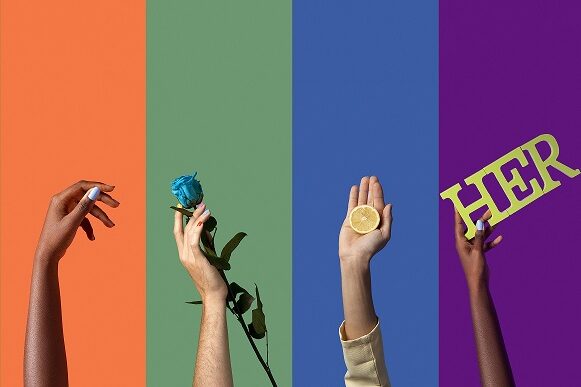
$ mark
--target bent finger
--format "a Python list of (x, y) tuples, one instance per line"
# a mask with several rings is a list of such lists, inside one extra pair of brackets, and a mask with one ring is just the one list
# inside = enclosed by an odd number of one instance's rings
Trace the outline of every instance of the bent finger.
[(484, 250), (485, 252), (490, 250), (497, 246), (502, 242), (504, 236), (500, 235), (493, 240), (494, 241), (488, 242), (484, 245)]
[(92, 215), (101, 221), (104, 225), (110, 228), (115, 226), (114, 222), (110, 219), (106, 213), (101, 208), (96, 205), (93, 205), (93, 207), (90, 211), (91, 216)]
[(115, 199), (110, 195), (106, 193), (103, 192), (102, 191), (97, 200), (101, 201), (102, 202), (110, 207), (117, 208), (120, 204), (120, 202)]
[(190, 229), (194, 226), (198, 218), (202, 215), (206, 208), (206, 204), (203, 202), (199, 204), (198, 204), (197, 208), (194, 210), (192, 215), (186, 226), (185, 233), (188, 233)]
[(192, 222), (192, 227), (188, 231), (188, 242), (194, 250), (199, 249), (201, 236), (201, 231), (202, 233), (204, 223), (210, 218), (211, 214), (210, 210), (206, 209), (197, 219), (195, 222)]
[(115, 187), (98, 181), (92, 181), (82, 180), (68, 187), (64, 190), (58, 194), (62, 199), (68, 199), (80, 193), (84, 194), (87, 191), (95, 187), (99, 187), (99, 193), (104, 192), (109, 192), (113, 191)]
[(82, 222), (81, 220), (80, 226), (85, 232), (89, 240), (93, 241), (95, 240), (94, 231), (90, 222), (88, 218), (83, 218)]
[(489, 226), (485, 228), (484, 235), (484, 240), (487, 240), (492, 234), (496, 228), (496, 224), (495, 226)]
[(92, 189), (88, 190), (78, 203), (76, 205), (70, 213), (66, 215), (63, 219), (68, 222), (74, 227), (78, 227), (87, 214), (91, 212), (94, 208), (96, 199), (100, 193), (100, 189), (97, 187), (93, 187)]

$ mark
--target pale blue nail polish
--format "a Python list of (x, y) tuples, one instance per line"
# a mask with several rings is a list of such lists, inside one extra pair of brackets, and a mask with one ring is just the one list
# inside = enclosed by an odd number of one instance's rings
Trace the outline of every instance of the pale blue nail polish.
[(210, 213), (210, 210), (208, 209), (206, 209), (203, 213), (202, 215), (205, 215)]
[(88, 197), (90, 200), (95, 201), (99, 195), (101, 191), (100, 190), (98, 187), (93, 187), (89, 192)]
[(476, 227), (478, 231), (480, 231), (484, 230), (484, 223), (483, 221), (479, 219), (476, 223)]

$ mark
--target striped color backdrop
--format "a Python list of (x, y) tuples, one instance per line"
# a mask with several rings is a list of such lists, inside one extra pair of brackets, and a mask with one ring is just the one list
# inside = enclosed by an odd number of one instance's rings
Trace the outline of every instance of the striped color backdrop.
[[(219, 221), (218, 245), (240, 230), (248, 234), (233, 257), (230, 278), (248, 288), (259, 285), (269, 328), (271, 366), (280, 386), (340, 386), (345, 372), (338, 336), (342, 313), (336, 240), (351, 186), (364, 175), (378, 174), (394, 207), (393, 240), (373, 262), (374, 300), (381, 320), (389, 372), (394, 386), (464, 386), (479, 384), (465, 282), (453, 246), (449, 203), (440, 201), (439, 192), (534, 136), (548, 132), (558, 138), (564, 163), (579, 168), (580, 36), (580, 5), (570, 0), (555, 4), (540, 0), (477, 3), (454, 0), (414, 0), (405, 2), (243, 1), (142, 0), (85, 2), (66, 0), (55, 2), (0, 0), (0, 386), (21, 386), (23, 349), (32, 259), (50, 196), (81, 178), (113, 183), (122, 206), (109, 212), (117, 226), (111, 231), (95, 223), (96, 243), (78, 237), (59, 267), (70, 380), (72, 386), (190, 386), (199, 332), (200, 308), (183, 303), (197, 298), (195, 287), (179, 263), (173, 239), (170, 182), (176, 176), (197, 171), (206, 193), (205, 201)], [(492, 288), (518, 385), (532, 386), (567, 385), (581, 376), (575, 351), (580, 345), (579, 274), (576, 221), (581, 215), (581, 179), (574, 179), (501, 224), (505, 242), (490, 257)], [(268, 386), (267, 380), (234, 319), (229, 319), (232, 362), (236, 386)]]

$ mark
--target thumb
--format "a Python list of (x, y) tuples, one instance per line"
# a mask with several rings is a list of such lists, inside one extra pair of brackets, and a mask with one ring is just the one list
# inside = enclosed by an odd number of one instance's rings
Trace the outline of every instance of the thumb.
[(72, 211), (65, 217), (71, 222), (77, 226), (79, 226), (84, 218), (90, 212), (94, 205), (101, 191), (98, 187), (93, 187), (85, 193), (83, 197)]
[(476, 227), (477, 231), (476, 232), (473, 244), (474, 248), (478, 251), (482, 251), (483, 249), (484, 237), (484, 222), (480, 219), (478, 219), (476, 223)]

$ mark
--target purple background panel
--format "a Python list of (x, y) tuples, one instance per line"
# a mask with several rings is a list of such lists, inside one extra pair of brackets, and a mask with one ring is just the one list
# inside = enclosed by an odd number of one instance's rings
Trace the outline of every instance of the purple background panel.
[[(440, 0), (440, 192), (470, 175), (509, 151), (543, 132), (556, 136), (561, 151), (560, 160), (571, 167), (581, 168), (581, 3), (577, 1), (488, 1)], [(501, 245), (488, 254), (491, 287), (516, 381), (518, 386), (570, 386), (580, 381), (579, 351), (581, 344), (581, 254), (579, 250), (581, 210), (581, 176), (571, 179), (553, 170), (552, 176), (562, 181), (562, 185), (499, 224), (497, 232), (506, 238)], [(466, 285), (453, 243), (453, 207), (449, 201), (440, 201), (440, 262), (439, 271), (440, 315), (440, 386), (479, 386), (477, 362)], [(529, 178), (538, 175), (530, 165), (522, 173)], [(500, 203), (507, 202), (495, 189), (494, 194)]]

